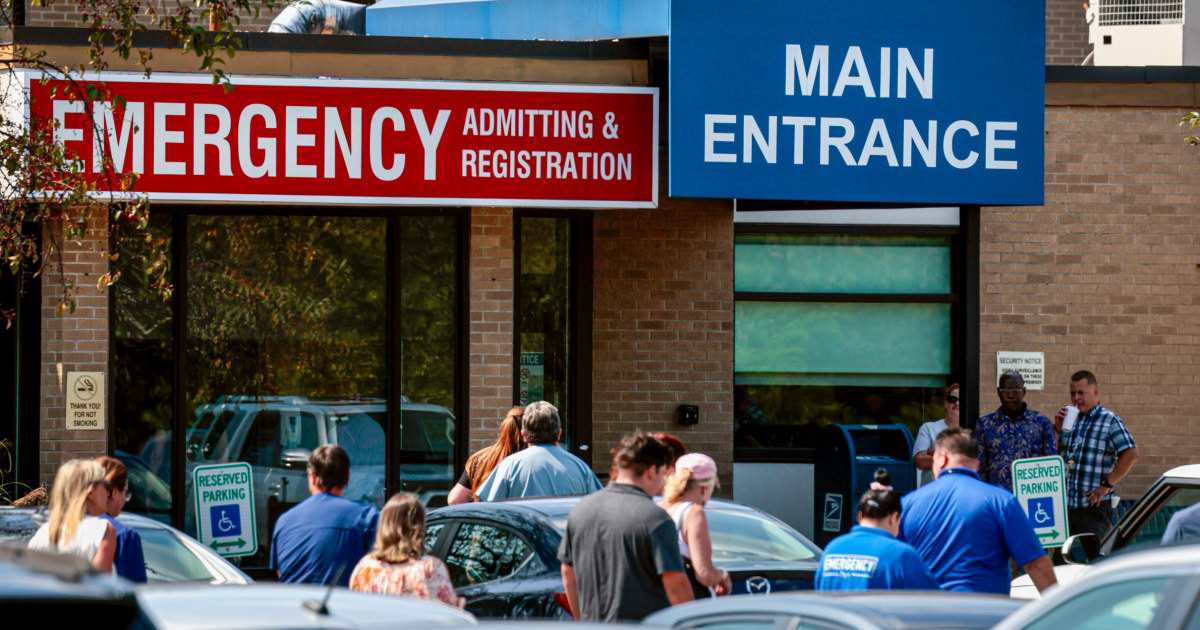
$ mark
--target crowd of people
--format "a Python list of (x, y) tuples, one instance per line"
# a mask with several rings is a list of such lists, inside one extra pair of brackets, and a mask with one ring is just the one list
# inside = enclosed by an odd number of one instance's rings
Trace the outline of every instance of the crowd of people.
[[(920, 427), (912, 456), (921, 476), (918, 489), (901, 497), (884, 473), (858, 501), (856, 526), (827, 545), (816, 576), (817, 590), (928, 589), (1008, 593), (1012, 561), (1042, 590), (1055, 583), (1052, 564), (1012, 490), (1011, 463), (1021, 459), (1062, 453), (1067, 464), (1066, 483), (1069, 530), (1103, 535), (1112, 522), (1111, 490), (1137, 462), (1137, 445), (1119, 417), (1100, 404), (1096, 375), (1081, 370), (1070, 377), (1071, 406), (1060, 409), (1053, 420), (1027, 406), (1022, 375), (1006, 371), (998, 380), (999, 409), (978, 419), (972, 432), (961, 427), (959, 385), (946, 388), (945, 418)], [(670, 605), (731, 593), (730, 573), (715, 566), (705, 507), (719, 486), (717, 463), (708, 455), (690, 452), (676, 436), (636, 431), (623, 437), (613, 451), (609, 484), (603, 487), (590, 466), (558, 445), (563, 430), (557, 409), (547, 401), (512, 408), (501, 423), (497, 441), (471, 456), (448, 502), (585, 494), (570, 513), (558, 554), (567, 601), (578, 620), (631, 622)], [(400, 492), (379, 509), (343, 498), (350, 476), (350, 457), (339, 445), (321, 445), (312, 451), (306, 468), (310, 496), (278, 517), (271, 540), (270, 566), (284, 583), (340, 584), (359, 591), (413, 596), (462, 607), (443, 562), (425, 553), (425, 508), (415, 494)], [(115, 519), (129, 498), (128, 473), (120, 461), (104, 456), (95, 461), (71, 460), (57, 472), (50, 502), (50, 517), (29, 543), (32, 548), (57, 550), (81, 556), (98, 568), (139, 582), (147, 578), (138, 534)], [(1200, 525), (1180, 520), (1174, 530)]]

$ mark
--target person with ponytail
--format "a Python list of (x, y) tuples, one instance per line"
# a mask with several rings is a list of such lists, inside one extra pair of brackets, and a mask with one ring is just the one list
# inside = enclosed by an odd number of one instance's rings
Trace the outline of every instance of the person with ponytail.
[(693, 595), (696, 599), (729, 594), (732, 586), (729, 573), (714, 566), (712, 560), (712, 544), (704, 508), (717, 486), (717, 470), (715, 462), (711, 457), (698, 453), (688, 453), (675, 460), (675, 473), (668, 479), (663, 493), (664, 499), (659, 505), (671, 516), (678, 530), (678, 542), (686, 573), (692, 586)]
[(497, 442), (475, 453), (468, 458), (463, 475), (451, 490), (447, 498), (447, 503), (451, 505), (469, 502), (475, 497), (475, 493), (501, 461), (510, 455), (525, 447), (521, 437), (521, 421), (525, 406), (515, 406), (508, 413), (501, 423)]
[(373, 593), (408, 596), (441, 602), (462, 608), (465, 602), (455, 594), (447, 568), (440, 559), (425, 554), (425, 508), (416, 495), (404, 491), (392, 496), (385, 505), (379, 517), (378, 530), (372, 551), (363, 557), (353, 569), (349, 584), (351, 590)]
[(49, 520), (37, 530), (27, 546), (32, 549), (58, 552), (78, 556), (88, 561), (101, 572), (111, 573), (117, 544), (115, 531), (109, 523), (99, 517), (106, 509), (110, 484), (106, 481), (104, 468), (96, 461), (70, 460), (61, 467), (56, 475), (51, 491)]
[(890, 489), (890, 474), (877, 472), (871, 489), (863, 494), (858, 505), (857, 517), (858, 523), (847, 533), (832, 540), (824, 551), (816, 576), (816, 591), (903, 589), (938, 590), (939, 585), (913, 547), (896, 538), (900, 526), (901, 504), (900, 495)]

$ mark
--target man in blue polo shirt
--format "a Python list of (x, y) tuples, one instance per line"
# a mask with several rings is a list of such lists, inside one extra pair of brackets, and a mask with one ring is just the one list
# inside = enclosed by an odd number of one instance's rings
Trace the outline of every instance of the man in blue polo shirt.
[(935, 481), (904, 497), (899, 539), (910, 543), (925, 562), (943, 590), (1004, 594), (1010, 591), (1011, 572), (1008, 560), (1010, 556), (1028, 573), (1039, 592), (1056, 583), (1052, 565), (1023, 510), (1010, 492), (982, 481), (979, 476), (979, 445), (966, 430), (950, 429), (941, 433), (936, 440), (933, 463)]
[(280, 516), (275, 526), (270, 553), (270, 567), (276, 570), (282, 582), (329, 585), (335, 581), (342, 586), (348, 586), (352, 570), (373, 544), (378, 520), (378, 511), (373, 507), (348, 500), (343, 497), (350, 475), (350, 457), (339, 445), (318, 446), (310, 455), (308, 465), (308, 485), (312, 495)]
[(860, 500), (857, 513), (858, 522), (849, 533), (836, 538), (825, 548), (816, 575), (816, 591), (906, 589), (937, 590), (938, 584), (914, 549), (909, 545), (895, 539), (900, 525), (902, 504), (898, 494), (889, 490), (868, 490)]

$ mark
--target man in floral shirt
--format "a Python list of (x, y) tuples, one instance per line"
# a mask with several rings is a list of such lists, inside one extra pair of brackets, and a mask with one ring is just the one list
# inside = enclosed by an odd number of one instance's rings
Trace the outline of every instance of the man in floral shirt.
[(1017, 371), (1006, 371), (999, 379), (998, 392), (1001, 404), (998, 410), (979, 419), (975, 429), (975, 437), (980, 446), (980, 477), (984, 481), (1013, 491), (1011, 462), (1020, 459), (1058, 454), (1055, 424), (1044, 415), (1029, 408), (1024, 401), (1026, 391), (1022, 377)]

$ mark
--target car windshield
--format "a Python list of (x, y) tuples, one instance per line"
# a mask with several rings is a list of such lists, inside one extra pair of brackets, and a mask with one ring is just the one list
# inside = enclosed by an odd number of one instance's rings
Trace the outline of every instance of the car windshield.
[(197, 581), (212, 581), (216, 576), (183, 543), (168, 530), (156, 528), (139, 528), (138, 532), (142, 541), (148, 580), (152, 582)]
[(792, 562), (816, 559), (820, 551), (795, 533), (772, 521), (750, 512), (734, 512), (708, 509), (707, 514), (713, 550), (712, 559), (714, 563), (738, 561), (769, 562)]
[(331, 433), (336, 434), (336, 443), (345, 449), (350, 457), (350, 461), (356, 466), (384, 464), (384, 450), (378, 446), (384, 443), (385, 433), (383, 426), (383, 412), (351, 412), (330, 415), (329, 419), (333, 426)]

